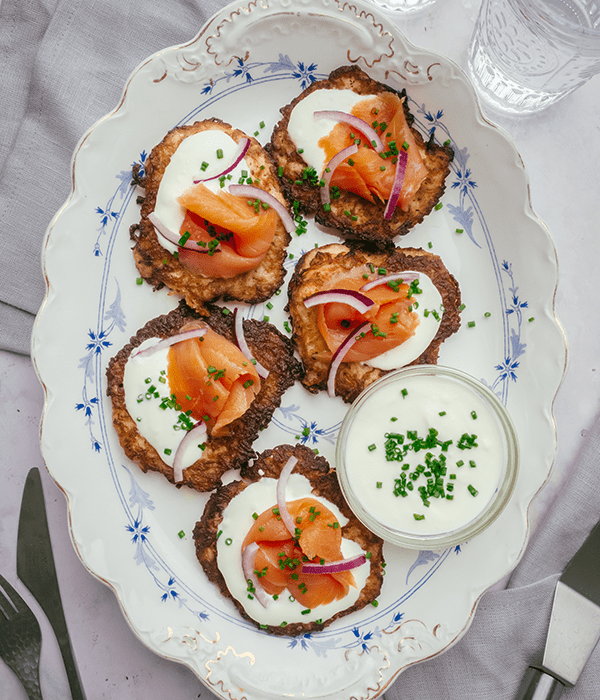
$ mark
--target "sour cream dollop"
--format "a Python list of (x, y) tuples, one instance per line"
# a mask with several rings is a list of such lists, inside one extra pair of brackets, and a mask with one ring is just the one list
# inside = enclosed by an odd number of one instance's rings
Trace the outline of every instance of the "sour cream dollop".
[[(423, 273), (414, 273), (418, 274), (420, 294), (414, 296), (413, 311), (419, 318), (419, 323), (413, 335), (400, 345), (370, 360), (365, 361), (364, 364), (384, 370), (390, 370), (402, 367), (413, 361), (423, 353), (432, 342), (438, 330), (443, 314), (443, 300), (438, 290), (428, 276)], [(413, 272), (406, 270), (407, 275)]]
[[(254, 523), (253, 513), (261, 513), (276, 504), (277, 479), (263, 477), (257, 482), (251, 484), (241, 493), (234, 497), (224, 510), (220, 527), (221, 533), (217, 541), (217, 560), (219, 569), (232, 595), (242, 604), (248, 615), (261, 624), (278, 626), (283, 623), (324, 621), (355, 603), (370, 573), (370, 561), (352, 570), (357, 587), (350, 587), (348, 594), (341, 600), (317, 607), (307, 612), (305, 606), (285, 592), (264, 608), (256, 598), (248, 596), (248, 585), (242, 569), (242, 544), (247, 533)], [(286, 487), (286, 499), (291, 501), (305, 497), (317, 498), (336, 516), (342, 527), (348, 522), (335, 505), (314, 495), (309, 480), (301, 474), (291, 474)], [(344, 559), (363, 553), (359, 545), (351, 540), (343, 538), (341, 548)]]
[[(217, 129), (209, 129), (191, 135), (182, 140), (166, 168), (160, 183), (154, 211), (161, 222), (172, 231), (179, 233), (187, 210), (176, 200), (200, 178), (208, 178), (221, 172), (231, 163), (239, 145), (226, 133)], [(249, 172), (248, 163), (244, 159), (228, 174), (227, 183), (237, 184), (244, 171)], [(221, 189), (220, 179), (203, 181), (203, 185), (215, 192)], [(160, 237), (161, 246), (173, 253), (177, 250), (177, 246)], [(203, 163), (208, 163), (203, 170)]]
[[(172, 467), (177, 449), (186, 433), (179, 419), (180, 411), (170, 407), (160, 408), (170, 396), (167, 372), (167, 358), (169, 347), (146, 355), (139, 353), (129, 358), (125, 366), (124, 379), (125, 402), (128, 413), (136, 423), (137, 430), (156, 450), (163, 462)], [(183, 456), (183, 469), (188, 467), (202, 457), (203, 450), (201, 444), (189, 444)], [(159, 338), (145, 340), (140, 346), (142, 350), (157, 343)]]
[(314, 167), (318, 173), (322, 173), (327, 161), (324, 150), (318, 145), (319, 140), (329, 134), (338, 122), (327, 118), (315, 120), (314, 115), (315, 111), (329, 110), (340, 111), (350, 113), (353, 107), (368, 96), (358, 94), (351, 90), (320, 89), (314, 91), (301, 100), (293, 109), (288, 124), (288, 132), (297, 149), (302, 151), (302, 157), (308, 165)]

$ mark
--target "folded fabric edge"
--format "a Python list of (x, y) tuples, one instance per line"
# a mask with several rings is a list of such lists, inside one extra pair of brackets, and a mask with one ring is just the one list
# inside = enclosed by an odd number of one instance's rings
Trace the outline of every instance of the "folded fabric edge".
[(31, 349), (31, 335), (35, 319), (34, 315), (23, 310), (0, 301), (0, 350), (3, 350), (25, 355), (30, 355)]

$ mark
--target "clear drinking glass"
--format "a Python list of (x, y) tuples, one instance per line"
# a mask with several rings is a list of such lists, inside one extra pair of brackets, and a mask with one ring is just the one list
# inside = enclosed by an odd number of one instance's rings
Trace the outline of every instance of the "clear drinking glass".
[(514, 114), (534, 113), (555, 103), (600, 72), (600, 2), (596, 0), (483, 0), (470, 44), (468, 66), (472, 81), (482, 98), (497, 109)]

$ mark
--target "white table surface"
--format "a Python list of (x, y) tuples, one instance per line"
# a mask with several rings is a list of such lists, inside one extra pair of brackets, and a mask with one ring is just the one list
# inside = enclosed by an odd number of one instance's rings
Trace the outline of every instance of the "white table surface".
[[(16, 576), (16, 541), (20, 501), (26, 476), (32, 466), (41, 467), (49, 524), (66, 617), (88, 700), (111, 699), (178, 700), (213, 697), (187, 668), (159, 658), (140, 643), (130, 629), (111, 590), (89, 574), (78, 559), (70, 540), (66, 501), (45, 470), (39, 447), (39, 427), (45, 398), (29, 358), (0, 352), (0, 468), (0, 572), (16, 586), (37, 615), (43, 632), (41, 675), (44, 700), (63, 700), (70, 696), (57, 644), (42, 610)], [(572, 95), (540, 115), (517, 119), (497, 115), (483, 108), (487, 116), (506, 130), (515, 141), (529, 174), (533, 210), (549, 226), (558, 252), (560, 279), (555, 306), (568, 340), (568, 369), (554, 406), (559, 443), (554, 472), (532, 509), (534, 532), (562, 481), (567, 478), (586, 430), (591, 427), (599, 406), (600, 390), (598, 340), (600, 336), (600, 285), (596, 268), (600, 253), (598, 162), (600, 155), (600, 79), (599, 75)], [(413, 43), (445, 53), (465, 69), (467, 51), (477, 0), (439, 0), (434, 10), (411, 19), (397, 19), (398, 26)], [(0, 662), (0, 700), (25, 700), (26, 694), (11, 671)]]

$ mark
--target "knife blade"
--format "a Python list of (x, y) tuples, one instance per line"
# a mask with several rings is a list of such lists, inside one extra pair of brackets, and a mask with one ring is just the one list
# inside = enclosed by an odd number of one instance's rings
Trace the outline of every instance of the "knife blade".
[(529, 668), (520, 690), (518, 700), (554, 700), (560, 696), (564, 688), (574, 686), (600, 637), (600, 523), (598, 523), (564, 570), (556, 586), (545, 649), (541, 666)]
[(46, 615), (55, 633), (62, 655), (73, 700), (86, 700), (81, 685), (64, 615), (49, 532), (43, 491), (39, 469), (35, 467), (29, 471), (24, 489), (19, 521), (17, 547), (17, 575), (36, 599)]

